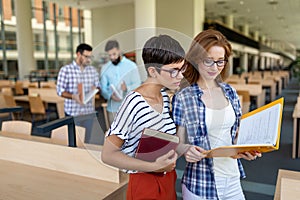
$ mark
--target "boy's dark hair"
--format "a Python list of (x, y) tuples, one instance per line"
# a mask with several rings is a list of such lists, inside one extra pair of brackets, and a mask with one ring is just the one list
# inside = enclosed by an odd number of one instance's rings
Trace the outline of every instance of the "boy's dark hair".
[(106, 43), (105, 50), (106, 52), (114, 48), (115, 48), (119, 49), (119, 45), (118, 41), (114, 40), (110, 40)]
[(80, 52), (82, 54), (85, 50), (88, 51), (92, 51), (93, 49), (91, 46), (85, 43), (82, 43), (78, 45), (76, 51), (76, 53)]
[(167, 35), (158, 35), (160, 36), (155, 36), (149, 39), (145, 44), (143, 48), (142, 55), (142, 56), (145, 66), (147, 72), (148, 74), (148, 72), (147, 68), (151, 66), (160, 68), (163, 65), (167, 65), (173, 63), (179, 63), (184, 60), (185, 52), (181, 45), (180, 45), (178, 41)]

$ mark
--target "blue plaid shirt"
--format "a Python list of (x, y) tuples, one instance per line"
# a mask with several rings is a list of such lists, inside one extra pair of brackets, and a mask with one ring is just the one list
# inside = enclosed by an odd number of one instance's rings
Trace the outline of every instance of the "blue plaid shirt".
[[(91, 86), (100, 87), (99, 78), (99, 74), (96, 69), (92, 66), (86, 66), (82, 72), (80, 68), (74, 60), (71, 64), (62, 67), (59, 72), (57, 80), (57, 92), (60, 97), (64, 91), (68, 92), (72, 94), (78, 94), (78, 83), (83, 83), (85, 92), (89, 92), (93, 87)], [(84, 105), (79, 104), (74, 100), (65, 98), (64, 103), (64, 107), (65, 113), (72, 116), (76, 116), (85, 114), (89, 114), (95, 112), (95, 107), (92, 100), (91, 100)]]
[[(199, 88), (197, 84), (193, 84), (179, 92), (173, 97), (173, 116), (175, 124), (186, 128), (189, 143), (193, 145), (197, 145), (207, 150), (211, 149), (205, 121), (205, 105), (201, 98), (203, 91)], [(213, 158), (205, 158), (200, 161), (195, 163), (190, 163), (188, 162), (182, 179), (182, 183), (185, 184), (188, 189), (196, 195), (206, 199), (218, 199), (217, 194), (214, 177), (213, 164)], [(238, 96), (234, 88), (225, 83), (219, 83), (220, 86), (233, 107), (236, 117), (235, 122), (231, 130), (232, 142), (233, 142), (240, 122), (241, 112), (241, 108)], [(243, 168), (239, 159), (237, 160), (241, 177), (245, 178), (245, 174)]]

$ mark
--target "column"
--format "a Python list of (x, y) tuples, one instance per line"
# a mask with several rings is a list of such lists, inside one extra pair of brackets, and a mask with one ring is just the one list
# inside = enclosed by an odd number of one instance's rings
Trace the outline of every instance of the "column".
[(233, 15), (227, 15), (225, 19), (225, 23), (227, 26), (228, 27), (232, 29), (234, 28), (234, 19)]
[(83, 40), (81, 41), (91, 45), (93, 44), (92, 41), (93, 36), (92, 33), (92, 23), (91, 21), (92, 15), (90, 10), (83, 10), (83, 16), (84, 32), (84, 42)]
[(240, 67), (244, 69), (244, 72), (248, 72), (248, 53), (244, 52), (241, 57), (241, 60)]
[(194, 32), (194, 36), (196, 36), (199, 32), (203, 30), (203, 25), (205, 18), (205, 4), (204, 0), (194, 0), (194, 17), (193, 15), (194, 21), (193, 28)]
[(227, 68), (228, 66), (229, 68), (228, 72), (229, 70), (228, 75), (229, 76), (231, 76), (233, 73), (233, 56), (230, 56), (228, 60)]
[(244, 24), (242, 28), (243, 30), (242, 31), (245, 36), (249, 36), (249, 25), (248, 24)]
[(259, 33), (260, 32), (256, 31), (254, 33), (254, 39), (255, 41), (259, 41)]
[(253, 68), (252, 66), (253, 71), (259, 70), (258, 69), (258, 57), (259, 59), (258, 55), (254, 55), (253, 58), (253, 63), (252, 64)]
[(24, 76), (29, 74), (31, 70), (37, 69), (36, 68), (36, 63), (34, 58), (34, 54), (33, 35), (31, 21), (31, 0), (21, 0), (23, 1), (14, 0), (16, 11), (16, 27), (17, 31), (16, 33), (17, 39), (18, 61), (18, 73), (20, 79), (24, 79)]
[(142, 82), (143, 81), (147, 78), (147, 74), (144, 67), (142, 59), (142, 49), (144, 45), (145, 41), (156, 34), (156, 0), (147, 0), (139, 1), (141, 0), (136, 0), (134, 1), (135, 5), (135, 24), (136, 32), (135, 30), (136, 59), (136, 63), (139, 69), (139, 70)]
[(266, 57), (262, 56), (260, 58), (260, 69), (263, 70), (265, 69), (265, 58)]

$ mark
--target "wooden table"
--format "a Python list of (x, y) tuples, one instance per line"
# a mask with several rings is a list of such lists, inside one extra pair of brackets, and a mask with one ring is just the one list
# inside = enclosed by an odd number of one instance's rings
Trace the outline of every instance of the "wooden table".
[(39, 199), (48, 200), (66, 200), (70, 199), (75, 200), (89, 199), (92, 200), (97, 199), (114, 200), (118, 199), (119, 200), (126, 199), (125, 196), (127, 188), (127, 182), (125, 181), (119, 184), (76, 175), (56, 171), (9, 161), (3, 160), (0, 159), (0, 199), (11, 199), (34, 200), (41, 200)]
[(249, 94), (250, 96), (255, 98), (256, 102), (256, 107), (260, 107), (264, 105), (265, 103), (265, 90), (263, 89), (261, 84), (231, 84), (231, 86), (237, 90), (245, 90), (249, 91)]
[(267, 79), (262, 79), (261, 82), (263, 88), (271, 89), (270, 90), (270, 101), (274, 101), (276, 97), (276, 82), (275, 80)]
[[(59, 117), (60, 118), (61, 118), (65, 117), (64, 108), (64, 98), (57, 96), (41, 96), (41, 99), (47, 104), (54, 104), (56, 105), (57, 113)], [(18, 102), (18, 101), (23, 102), (29, 102), (29, 99), (27, 95), (23, 95), (25, 96), (14, 96), (15, 101)]]
[(52, 144), (50, 138), (46, 138), (27, 135), (19, 136), (27, 139), (16, 138), (16, 134), (0, 131), (0, 199), (20, 199), (24, 200), (55, 199), (59, 200), (72, 199), (97, 199), (114, 200), (116, 199), (125, 200), (128, 179), (127, 175), (122, 173), (116, 168), (108, 166), (101, 161), (101, 152), (98, 147), (94, 149), (80, 148), (76, 148)]

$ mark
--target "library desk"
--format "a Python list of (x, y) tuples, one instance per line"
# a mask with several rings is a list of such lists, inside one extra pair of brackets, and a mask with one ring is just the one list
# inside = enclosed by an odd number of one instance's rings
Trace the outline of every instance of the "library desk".
[[(54, 104), (56, 105), (57, 113), (59, 117), (59, 118), (63, 118), (65, 116), (64, 109), (64, 98), (57, 96), (41, 96), (42, 101), (46, 103), (47, 104)], [(14, 96), (15, 101), (18, 102), (29, 102), (29, 99), (27, 95), (22, 95), (24, 96)]]
[(255, 98), (256, 102), (256, 106), (257, 108), (263, 106), (265, 103), (265, 90), (263, 89), (261, 84), (229, 84), (238, 91), (239, 90), (245, 90), (249, 91), (249, 94), (250, 96)]
[(15, 162), (0, 159), (0, 199), (11, 199), (34, 200), (41, 200), (39, 199), (48, 200), (64, 200), (69, 199), (76, 200), (80, 200), (84, 199), (89, 200), (103, 199), (108, 200), (113, 200), (117, 199), (120, 200), (125, 199), (127, 185), (126, 181), (119, 183), (114, 183), (72, 174), (65, 173), (53, 170), (37, 167)]
[(28, 139), (23, 139), (12, 137), (13, 133), (1, 132), (0, 133), (0, 199), (19, 199), (26, 200), (53, 199), (60, 200), (71, 199), (75, 200), (84, 199), (106, 199), (104, 200), (126, 199), (126, 195), (128, 176), (116, 168), (104, 164), (101, 159), (101, 148), (96, 147), (93, 149), (86, 146), (83, 148), (76, 148), (60, 145), (53, 144), (50, 138), (44, 138), (36, 136), (22, 136)]

